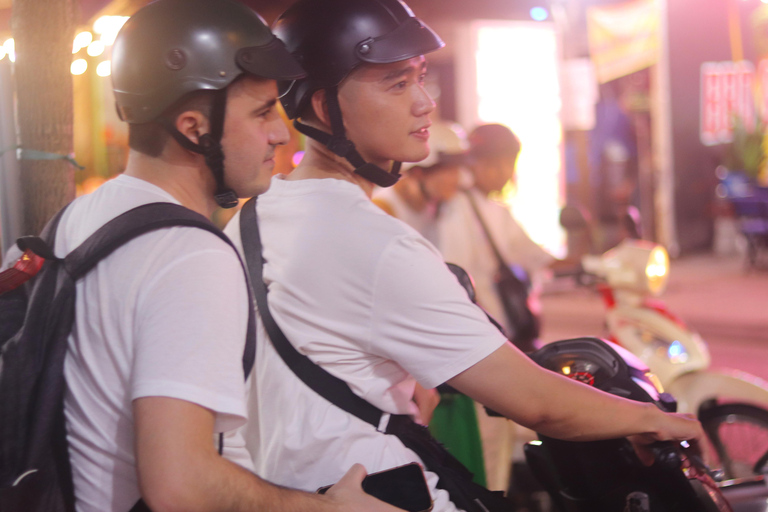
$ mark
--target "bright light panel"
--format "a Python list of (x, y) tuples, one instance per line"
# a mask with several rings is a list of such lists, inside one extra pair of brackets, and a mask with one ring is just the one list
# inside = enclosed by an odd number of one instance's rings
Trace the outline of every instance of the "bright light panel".
[(558, 77), (558, 48), (554, 25), (547, 22), (514, 22), (478, 21), (475, 26), (478, 115), (480, 123), (497, 122), (508, 126), (518, 135), (522, 146), (517, 165), (517, 187), (508, 187), (503, 199), (511, 205), (515, 217), (523, 226), (531, 238), (554, 254), (562, 256), (565, 250), (564, 232), (559, 225), (559, 212), (563, 202), (561, 181), (562, 167), (562, 128), (560, 120), (561, 98)]
[(102, 42), (106, 45), (112, 45), (117, 34), (129, 17), (125, 16), (102, 16), (94, 22), (93, 29), (95, 33), (100, 34)]
[(15, 62), (15, 43), (13, 38), (9, 38), (3, 43), (3, 47), (11, 62)]

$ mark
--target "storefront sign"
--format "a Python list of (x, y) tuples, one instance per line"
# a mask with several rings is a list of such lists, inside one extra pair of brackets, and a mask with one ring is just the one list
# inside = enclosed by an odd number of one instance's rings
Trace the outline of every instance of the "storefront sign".
[[(750, 61), (728, 62), (706, 62), (701, 65), (700, 126), (700, 141), (707, 146), (731, 142), (733, 138), (733, 126), (738, 121), (749, 130), (753, 129), (756, 121), (755, 96), (755, 73), (754, 66)], [(764, 60), (759, 66), (761, 78), (762, 83), (768, 85), (768, 64)], [(761, 112), (768, 108), (766, 98), (761, 101)]]
[(656, 0), (636, 0), (626, 3), (608, 6), (592, 7), (587, 8), (587, 23), (590, 54), (595, 66), (598, 82), (604, 83), (649, 67), (657, 62), (659, 51), (660, 12)]

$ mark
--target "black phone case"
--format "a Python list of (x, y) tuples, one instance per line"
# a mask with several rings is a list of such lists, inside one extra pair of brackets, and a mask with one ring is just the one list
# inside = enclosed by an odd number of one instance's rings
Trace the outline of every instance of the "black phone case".
[[(362, 487), (365, 492), (387, 503), (410, 512), (427, 512), (433, 508), (432, 499), (421, 466), (417, 463), (408, 464), (368, 475), (362, 482)], [(317, 492), (323, 495), (331, 486), (321, 487)]]

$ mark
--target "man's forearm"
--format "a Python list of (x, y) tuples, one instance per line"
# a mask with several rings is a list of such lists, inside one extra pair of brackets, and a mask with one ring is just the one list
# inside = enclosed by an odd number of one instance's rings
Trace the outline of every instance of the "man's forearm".
[(161, 397), (147, 397), (134, 400), (137, 472), (142, 497), (154, 512), (179, 511), (187, 512), (204, 511), (310, 511), (334, 510), (329, 497), (282, 488), (267, 482), (241, 467), (221, 457), (212, 443), (214, 416), (211, 411), (186, 401)]
[(681, 439), (691, 435), (698, 435), (699, 428), (686, 418), (665, 414), (651, 404), (643, 404), (608, 394), (541, 368), (511, 346), (505, 345), (482, 361), (447, 382), (453, 386), (478, 401), (518, 423), (549, 436), (569, 440), (592, 440), (623, 437), (640, 434), (656, 437)]
[(185, 512), (249, 511), (269, 512), (273, 511), (292, 512), (335, 510), (328, 498), (314, 494), (286, 488), (269, 483), (243, 468), (221, 457), (215, 451), (213, 455), (206, 455), (204, 460), (196, 461), (197, 470), (189, 467), (183, 488), (173, 489), (166, 487), (164, 495), (155, 497), (148, 502), (153, 511), (158, 512), (187, 511)]

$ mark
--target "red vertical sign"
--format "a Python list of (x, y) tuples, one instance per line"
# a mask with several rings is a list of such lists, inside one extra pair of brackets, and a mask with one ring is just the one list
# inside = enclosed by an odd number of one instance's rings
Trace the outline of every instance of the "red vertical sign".
[[(746, 127), (751, 128), (755, 124), (754, 85), (754, 66), (748, 60), (739, 62), (704, 62), (701, 67), (700, 124), (700, 141), (706, 145), (713, 145), (731, 142), (733, 137), (733, 126), (736, 119), (740, 119)], [(761, 64), (761, 73), (768, 75), (768, 70)]]

